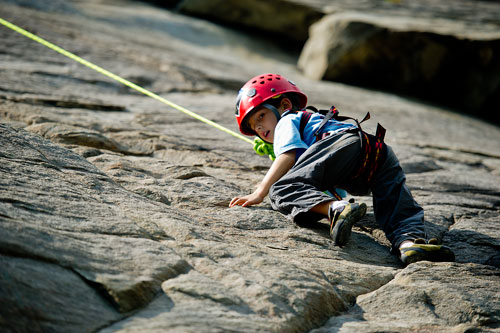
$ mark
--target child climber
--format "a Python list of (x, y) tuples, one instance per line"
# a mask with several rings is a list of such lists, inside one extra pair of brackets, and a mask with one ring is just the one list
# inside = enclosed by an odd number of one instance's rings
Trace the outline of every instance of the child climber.
[(365, 195), (372, 192), (375, 218), (392, 245), (392, 253), (397, 254), (405, 265), (421, 260), (440, 261), (454, 261), (454, 254), (448, 247), (437, 244), (437, 239), (425, 240), (423, 209), (415, 202), (405, 183), (405, 175), (392, 149), (383, 142), (383, 134), (372, 136), (362, 131), (357, 121), (358, 126), (340, 121), (333, 106), (327, 116), (306, 111), (307, 96), (292, 82), (277, 74), (263, 74), (250, 79), (239, 92), (236, 105), (236, 117), (241, 133), (248, 135), (256, 135), (265, 142), (272, 143), (276, 159), (255, 191), (249, 195), (233, 198), (228, 206), (249, 206), (261, 203), (268, 194), (273, 208), (288, 216), (296, 223), (313, 222), (325, 217), (330, 220), (330, 233), (335, 245), (342, 246), (349, 240), (353, 224), (363, 217), (366, 211), (366, 205), (339, 200), (329, 195), (325, 191), (335, 193), (335, 188), (342, 188), (355, 195)]

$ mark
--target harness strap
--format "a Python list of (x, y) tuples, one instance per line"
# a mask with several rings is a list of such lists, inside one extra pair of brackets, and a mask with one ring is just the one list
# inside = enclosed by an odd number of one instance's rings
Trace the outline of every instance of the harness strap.
[(358, 119), (346, 116), (340, 116), (338, 111), (333, 105), (327, 114), (326, 113), (325, 119), (330, 116), (325, 122), (332, 118), (339, 121), (353, 120), (356, 124), (357, 128), (351, 131), (357, 132), (360, 137), (360, 142), (363, 152), (363, 156), (358, 170), (354, 174), (353, 179), (361, 177), (367, 186), (371, 183), (372, 178), (379, 166), (385, 159), (387, 152), (387, 147), (384, 142), (386, 130), (379, 122), (377, 125), (376, 136), (368, 134), (362, 130), (361, 124), (371, 117), (369, 112), (367, 112), (363, 119), (359, 122)]
[[(316, 142), (320, 140), (326, 136), (321, 132), (326, 124), (327, 124), (329, 120), (334, 119), (341, 121), (351, 119), (355, 120), (354, 118), (346, 117), (339, 117), (343, 119), (337, 119), (339, 113), (335, 106), (333, 106), (328, 110), (319, 110), (313, 106), (308, 106), (303, 110), (296, 112), (302, 112), (300, 124), (300, 132), (302, 141), (304, 138), (304, 130), (310, 118), (311, 118), (312, 113), (316, 113), (322, 114), (324, 116), (317, 130), (313, 134)], [(311, 110), (312, 112), (309, 111), (307, 110)]]
[(383, 140), (385, 135), (385, 129), (378, 123), (377, 130), (377, 134), (374, 136), (360, 130), (359, 132), (362, 138), (362, 146), (363, 156), (359, 168), (352, 178), (355, 179), (360, 178), (364, 181), (366, 185), (370, 184), (373, 176), (380, 164), (382, 164), (387, 154), (387, 147)]
[(305, 109), (297, 112), (302, 112), (300, 123), (300, 132), (302, 140), (305, 127), (311, 116), (310, 110), (325, 115), (314, 135), (317, 142), (326, 136), (330, 133), (321, 133), (321, 131), (328, 121), (332, 119), (339, 121), (345, 121), (350, 120), (355, 122), (357, 127), (349, 130), (346, 132), (357, 133), (359, 136), (363, 155), (359, 166), (352, 179), (360, 179), (365, 185), (368, 190), (373, 177), (379, 166), (384, 162), (387, 155), (387, 147), (384, 141), (386, 130), (383, 126), (378, 123), (375, 135), (368, 134), (362, 130), (361, 124), (372, 117), (368, 111), (361, 121), (355, 118), (346, 116), (340, 116), (338, 111), (334, 105), (328, 110), (318, 110), (313, 107), (309, 106)]
[(316, 139), (316, 141), (319, 141), (321, 139), (320, 136), (321, 131), (330, 119), (334, 118), (338, 113), (337, 109), (334, 107), (336, 106), (332, 106), (329, 111), (331, 112), (327, 112), (319, 126), (319, 127), (313, 134)]
[(343, 198), (336, 190), (332, 190), (327, 192), (329, 192), (329, 193), (339, 201), (343, 200)]
[(379, 122), (377, 125), (376, 133), (376, 137), (379, 138), (383, 141), (385, 137), (386, 131), (386, 130)]
[(312, 113), (307, 111), (301, 111), (302, 113), (300, 121), (300, 126), (299, 131), (301, 136), (301, 140), (304, 141), (304, 131), (306, 126), (308, 122), (311, 117)]

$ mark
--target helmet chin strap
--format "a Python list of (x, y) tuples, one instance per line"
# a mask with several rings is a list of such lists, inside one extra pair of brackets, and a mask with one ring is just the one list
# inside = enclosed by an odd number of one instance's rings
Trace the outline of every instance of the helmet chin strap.
[[(278, 123), (281, 118), (281, 115), (276, 107), (270, 104), (265, 103), (261, 106), (264, 107), (272, 111), (276, 118), (276, 119)], [(265, 142), (269, 143), (271, 143), (265, 140), (259, 136), (259, 138)], [(292, 109), (288, 109), (283, 112), (286, 112)]]
[(281, 118), (281, 115), (276, 107), (270, 104), (264, 103), (262, 106), (272, 111), (274, 114), (278, 123)]

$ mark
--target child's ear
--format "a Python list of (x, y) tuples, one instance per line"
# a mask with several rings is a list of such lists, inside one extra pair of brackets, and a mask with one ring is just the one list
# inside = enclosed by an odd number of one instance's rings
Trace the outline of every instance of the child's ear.
[(283, 110), (288, 110), (292, 108), (292, 104), (291, 100), (285, 97), (285, 98), (282, 99), (280, 105), (281, 106)]

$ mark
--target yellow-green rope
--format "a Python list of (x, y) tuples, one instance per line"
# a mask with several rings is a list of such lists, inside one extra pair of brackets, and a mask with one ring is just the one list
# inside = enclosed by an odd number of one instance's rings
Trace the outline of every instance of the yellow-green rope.
[(152, 92), (129, 81), (94, 64), (78, 56), (27, 31), (12, 23), (0, 18), (0, 23), (5, 26), (61, 54), (80, 63), (81, 64), (98, 72), (112, 79), (145, 95), (155, 99), (202, 122), (214, 127), (224, 132), (254, 145), (254, 141), (240, 134), (230, 130), (216, 123), (193, 112), (166, 99)]

